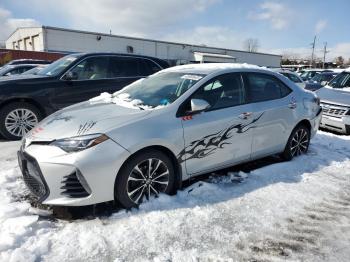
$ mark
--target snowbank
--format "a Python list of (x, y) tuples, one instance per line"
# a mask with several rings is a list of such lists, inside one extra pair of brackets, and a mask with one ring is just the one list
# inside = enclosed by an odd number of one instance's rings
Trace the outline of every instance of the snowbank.
[(308, 155), (299, 157), (292, 161), (268, 165), (246, 173), (232, 169), (229, 176), (214, 176), (189, 186), (175, 196), (164, 195), (148, 203), (141, 205), (140, 209), (129, 212), (122, 210), (109, 217), (71, 221), (53, 221), (43, 218), (46, 214), (31, 208), (25, 197), (27, 192), (20, 177), (15, 154), (20, 142), (0, 143), (0, 261), (146, 261), (179, 261), (218, 260), (231, 261), (254, 260), (284, 261), (286, 260), (329, 261), (333, 260), (346, 261), (350, 255), (348, 246), (350, 233), (350, 137), (339, 136), (319, 131), (312, 143)]

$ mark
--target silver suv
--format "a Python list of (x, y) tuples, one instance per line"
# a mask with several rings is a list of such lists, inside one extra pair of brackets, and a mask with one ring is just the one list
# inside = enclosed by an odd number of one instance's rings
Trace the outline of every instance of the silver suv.
[(129, 209), (161, 193), (174, 193), (180, 186), (182, 181), (194, 176), (273, 154), (279, 154), (287, 160), (307, 152), (310, 140), (318, 129), (321, 116), (321, 111), (318, 98), (312, 93), (304, 90), (280, 74), (254, 66), (235, 64), (202, 64), (180, 66), (167, 69), (146, 78), (137, 81), (112, 95), (105, 93), (89, 101), (77, 104), (57, 112), (45, 119), (24, 138), (18, 156), (24, 179), (30, 190), (38, 197), (38, 201), (51, 205), (77, 206), (93, 204), (106, 201), (116, 200)]
[(321, 105), (323, 109), (321, 124), (321, 127), (327, 129), (338, 132), (350, 135), (350, 70), (348, 69), (338, 75), (328, 83), (328, 85), (316, 91), (321, 100)]

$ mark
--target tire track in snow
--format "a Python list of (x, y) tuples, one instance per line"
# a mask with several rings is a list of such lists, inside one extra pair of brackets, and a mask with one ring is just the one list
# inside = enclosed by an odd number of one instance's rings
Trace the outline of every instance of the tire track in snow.
[(311, 253), (313, 257), (306, 261), (318, 261), (322, 260), (327, 261), (345, 261), (347, 260), (337, 259), (327, 257), (327, 252), (323, 251), (325, 243), (333, 241), (331, 231), (346, 231), (350, 236), (350, 183), (349, 179), (342, 179), (338, 177), (338, 182), (340, 189), (336, 194), (329, 193), (330, 197), (324, 198), (322, 201), (311, 206), (305, 206), (300, 214), (287, 218), (284, 227), (279, 234), (270, 234), (263, 239), (251, 245), (250, 248), (252, 255), (248, 261), (281, 261), (298, 259), (305, 261), (304, 255), (307, 253), (309, 257)]

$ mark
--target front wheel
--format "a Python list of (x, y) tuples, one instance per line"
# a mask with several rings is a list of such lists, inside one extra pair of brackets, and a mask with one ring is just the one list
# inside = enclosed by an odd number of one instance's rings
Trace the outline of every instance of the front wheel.
[(115, 185), (115, 199), (126, 208), (136, 207), (144, 201), (149, 200), (153, 197), (157, 197), (161, 193), (171, 194), (174, 190), (175, 184), (175, 177), (173, 164), (167, 155), (157, 150), (148, 150), (139, 153), (129, 159), (121, 169), (117, 177)]
[(3, 107), (0, 112), (0, 132), (6, 139), (13, 140), (19, 140), (37, 124), (41, 120), (41, 116), (40, 112), (36, 107), (31, 104), (23, 102), (17, 102), (15, 103), (9, 104)]
[(304, 125), (298, 125), (292, 132), (289, 138), (286, 146), (284, 151), (281, 155), (282, 158), (286, 160), (290, 160), (294, 157), (304, 154), (308, 151), (310, 140), (310, 132), (308, 128)]

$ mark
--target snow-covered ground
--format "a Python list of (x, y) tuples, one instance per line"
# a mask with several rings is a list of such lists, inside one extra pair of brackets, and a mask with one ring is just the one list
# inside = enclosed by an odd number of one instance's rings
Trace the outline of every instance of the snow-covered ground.
[(242, 177), (247, 176), (241, 183), (237, 182), (234, 175), (208, 177), (205, 181), (199, 181), (189, 186), (175, 196), (164, 196), (142, 205), (140, 209), (129, 212), (122, 210), (114, 213), (110, 216), (90, 219), (68, 220), (56, 220), (46, 216), (46, 212), (31, 207), (26, 196), (27, 192), (21, 178), (16, 159), (16, 151), (19, 146), (19, 142), (0, 142), (0, 261), (149, 261), (337, 261), (350, 261), (350, 137), (319, 132), (312, 142), (309, 153), (290, 162), (274, 163), (254, 170), (249, 173), (239, 173)]

